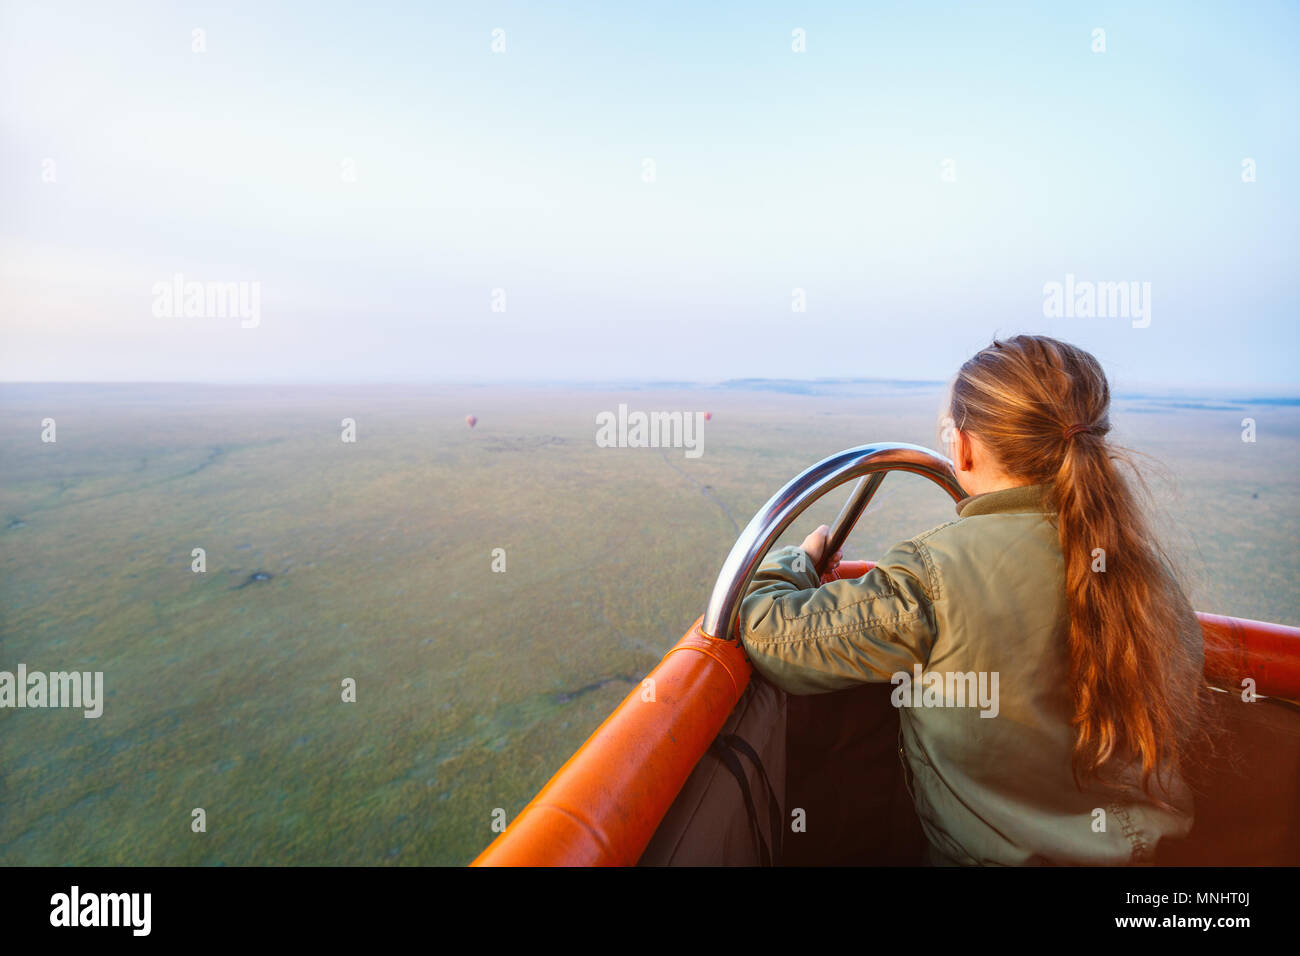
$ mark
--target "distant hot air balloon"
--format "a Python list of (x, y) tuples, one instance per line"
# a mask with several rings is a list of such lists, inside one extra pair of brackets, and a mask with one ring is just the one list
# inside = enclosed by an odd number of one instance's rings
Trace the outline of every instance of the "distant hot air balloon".
[(704, 421), (711, 421), (712, 415), (711, 411), (706, 411), (704, 415)]
[(465, 421), (470, 428), (474, 428), (478, 420), (476, 416), (472, 414), (467, 415)]

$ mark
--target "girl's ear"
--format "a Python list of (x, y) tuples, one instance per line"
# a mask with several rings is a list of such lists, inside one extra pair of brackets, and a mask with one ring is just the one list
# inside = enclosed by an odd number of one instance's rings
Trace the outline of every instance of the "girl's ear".
[(970, 437), (964, 432), (954, 428), (953, 437), (952, 459), (956, 472), (970, 472), (973, 467), (972, 445)]

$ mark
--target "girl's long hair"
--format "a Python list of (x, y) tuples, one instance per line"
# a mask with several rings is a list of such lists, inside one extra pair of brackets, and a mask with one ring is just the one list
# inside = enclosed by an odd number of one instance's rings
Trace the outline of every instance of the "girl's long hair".
[(1084, 350), (1049, 337), (1024, 335), (993, 343), (963, 364), (953, 383), (950, 408), (953, 425), (978, 437), (1010, 477), (1049, 486), (1064, 557), (1071, 697), (1075, 732), (1072, 766), (1075, 781), (1108, 776), (1107, 771), (1140, 763), (1142, 791), (1163, 807), (1171, 773), (1183, 770), (1206, 740), (1207, 692), (1202, 673), (1199, 625), (1176, 578), (1173, 564), (1154, 538), (1131, 485), (1116, 465), (1123, 464), (1142, 480), (1129, 452), (1108, 442), (1110, 390), (1098, 360)]

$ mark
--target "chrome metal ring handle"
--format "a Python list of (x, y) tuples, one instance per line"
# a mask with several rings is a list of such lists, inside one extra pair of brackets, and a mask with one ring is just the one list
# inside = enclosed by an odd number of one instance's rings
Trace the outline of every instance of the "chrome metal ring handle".
[(718, 575), (704, 615), (702, 630), (705, 635), (738, 639), (737, 621), (740, 604), (759, 564), (778, 537), (805, 510), (829, 491), (855, 478), (860, 480), (830, 531), (823, 564), (840, 549), (889, 471), (904, 471), (922, 475), (944, 488), (956, 502), (967, 496), (958, 483), (950, 460), (929, 449), (906, 443), (875, 443), (848, 449), (823, 459), (789, 481), (754, 515), (733, 546)]

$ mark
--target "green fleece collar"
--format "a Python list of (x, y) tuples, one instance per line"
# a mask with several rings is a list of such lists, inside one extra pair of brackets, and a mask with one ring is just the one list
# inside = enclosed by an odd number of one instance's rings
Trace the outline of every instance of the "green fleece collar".
[(1052, 513), (1049, 495), (1050, 487), (1046, 484), (1033, 484), (988, 492), (965, 498), (956, 505), (957, 514), (962, 518), (976, 515), (1007, 513)]

